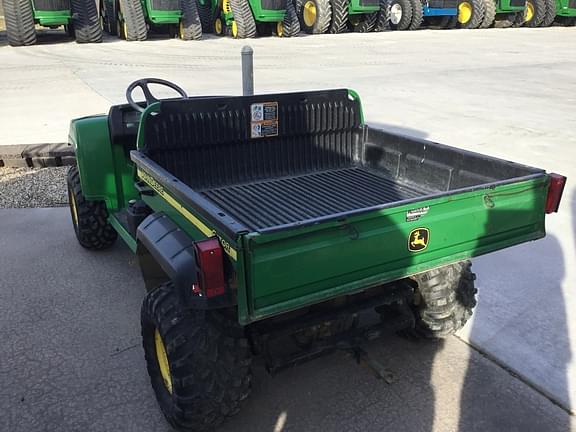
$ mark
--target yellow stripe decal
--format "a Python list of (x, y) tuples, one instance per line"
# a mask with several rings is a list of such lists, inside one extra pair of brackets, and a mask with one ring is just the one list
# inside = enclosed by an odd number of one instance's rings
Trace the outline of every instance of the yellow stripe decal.
[(137, 176), (146, 183), (153, 189), (169, 204), (181, 214), (207, 237), (209, 238), (214, 236), (218, 237), (222, 246), (225, 251), (232, 259), (237, 260), (237, 252), (230, 244), (230, 243), (220, 236), (215, 230), (210, 228), (173, 198), (173, 197), (164, 190), (163, 186), (159, 183), (151, 176), (141, 169), (137, 169)]

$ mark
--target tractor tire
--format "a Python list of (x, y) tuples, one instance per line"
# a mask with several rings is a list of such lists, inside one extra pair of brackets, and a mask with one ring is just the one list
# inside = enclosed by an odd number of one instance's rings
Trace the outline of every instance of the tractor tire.
[(571, 17), (557, 16), (555, 20), (556, 23), (562, 26), (568, 27), (575, 26), (576, 24), (576, 17)]
[(102, 42), (102, 30), (98, 9), (94, 0), (71, 0), (71, 8), (73, 16), (73, 22), (75, 37), (77, 43), (98, 43)]
[(546, 0), (527, 0), (526, 5), (526, 9), (524, 27), (534, 28), (539, 27), (542, 23), (545, 17), (546, 13)]
[(249, 4), (248, 0), (230, 0), (230, 6), (232, 10), (234, 18), (234, 22), (232, 32), (232, 36), (237, 39), (252, 38), (256, 37), (257, 33), (256, 23)]
[(196, 0), (180, 0), (180, 4), (182, 15), (179, 26), (179, 35), (180, 39), (188, 41), (191, 40), (202, 40), (202, 26), (197, 6)]
[(203, 3), (199, 0), (197, 0), (197, 8), (202, 28), (202, 32), (207, 34), (214, 32), (214, 25), (213, 25), (215, 18), (212, 9), (211, 0), (202, 0), (205, 2)]
[(357, 33), (367, 33), (373, 31), (376, 27), (379, 16), (378, 12), (367, 14), (362, 14), (358, 23), (354, 24), (351, 22), (349, 22), (349, 27), (350, 31)]
[(471, 270), (471, 261), (464, 261), (438, 268), (414, 276), (410, 278), (417, 283), (412, 307), (416, 320), (414, 329), (409, 333), (413, 336), (425, 338), (443, 338), (453, 334), (458, 330), (462, 328), (471, 316), (476, 303), (476, 297), (477, 290), (474, 285), (475, 275)]
[(411, 0), (412, 10), (412, 19), (408, 28), (408, 30), (415, 30), (420, 28), (423, 22), (424, 17), (423, 16), (423, 6), (421, 0)]
[(116, 12), (110, 2), (106, 1), (101, 1), (101, 5), (100, 7), (102, 20), (104, 29), (108, 34), (113, 35), (117, 35), (117, 16)]
[(411, 24), (412, 18), (412, 4), (410, 0), (390, 0), (389, 5), (389, 16), (390, 28), (393, 30), (407, 30)]
[(542, 22), (541, 21), (540, 27), (550, 27), (553, 23), (555, 19), (556, 15), (556, 0), (545, 0), (545, 4), (546, 8), (545, 11), (545, 15)]
[(343, 33), (347, 30), (348, 16), (348, 6), (349, 8), (348, 0), (330, 0), (332, 11), (331, 21), (328, 29), (328, 33), (333, 34), (338, 34)]
[(126, 41), (143, 41), (147, 39), (148, 32), (144, 12), (142, 8), (142, 4), (140, 0), (119, 0), (120, 9), (123, 18), (123, 22), (120, 22), (121, 34)]
[(496, 4), (494, 0), (484, 0), (485, 7), (485, 11), (484, 16), (482, 22), (478, 28), (488, 28), (494, 25), (495, 20), (496, 16)]
[(477, 29), (482, 24), (485, 13), (485, 0), (460, 0), (458, 7), (458, 27), (462, 29)]
[(440, 23), (440, 27), (444, 29), (454, 29), (458, 26), (457, 16), (444, 16)]
[(390, 18), (389, 9), (390, 5), (387, 0), (380, 0), (379, 4), (381, 9), (377, 12), (377, 18), (376, 25), (374, 29), (375, 32), (380, 32), (385, 31), (390, 29)]
[(281, 26), (282, 28), (281, 37), (295, 37), (299, 34), (301, 29), (299, 20), (294, 3), (290, 0), (287, 1), (285, 17), (283, 21)]
[(296, 10), (300, 20), (302, 30), (309, 34), (322, 34), (327, 32), (330, 26), (332, 17), (332, 5), (330, 0), (297, 0)]
[(35, 44), (37, 40), (36, 35), (34, 18), (32, 6), (30, 0), (4, 0), (3, 2), (7, 37), (9, 44), (14, 47), (21, 46), (27, 46)]
[(104, 201), (87, 201), (82, 193), (79, 173), (77, 167), (73, 165), (68, 172), (67, 177), (68, 196), (72, 220), (77, 239), (81, 246), (87, 249), (98, 250), (109, 248), (114, 244), (117, 238), (117, 233), (114, 229), (108, 222), (108, 212)]
[(147, 294), (143, 302), (141, 312), (141, 331), (147, 369), (156, 398), (165, 417), (175, 429), (193, 432), (211, 431), (227, 417), (234, 415), (239, 411), (241, 402), (249, 396), (252, 378), (251, 369), (252, 357), (249, 344), (242, 327), (234, 320), (215, 310), (210, 311), (189, 309), (180, 304), (180, 296), (170, 281), (161, 285)]

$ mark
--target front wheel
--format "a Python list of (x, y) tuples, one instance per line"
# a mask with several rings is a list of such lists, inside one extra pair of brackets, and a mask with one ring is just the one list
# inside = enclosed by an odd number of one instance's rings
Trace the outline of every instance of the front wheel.
[(483, 22), (485, 14), (485, 5), (484, 0), (461, 0), (458, 4), (458, 12), (457, 19), (459, 28), (466, 29), (478, 29)]
[(234, 319), (219, 311), (190, 310), (181, 306), (180, 297), (170, 281), (148, 293), (144, 300), (141, 311), (141, 324), (143, 344), (148, 373), (159, 405), (168, 422), (176, 429), (194, 432), (211, 431), (227, 417), (236, 414), (239, 410), (240, 402), (248, 397), (251, 384), (251, 354), (248, 341), (245, 337), (243, 330)]
[(68, 194), (70, 210), (74, 229), (77, 238), (80, 245), (87, 249), (98, 250), (111, 247), (115, 242), (118, 234), (108, 222), (108, 212), (104, 201), (90, 201), (86, 200), (82, 192), (78, 167), (74, 166), (69, 170), (67, 177)]
[(409, 0), (391, 0), (389, 4), (389, 25), (392, 30), (407, 30), (412, 22), (412, 2)]

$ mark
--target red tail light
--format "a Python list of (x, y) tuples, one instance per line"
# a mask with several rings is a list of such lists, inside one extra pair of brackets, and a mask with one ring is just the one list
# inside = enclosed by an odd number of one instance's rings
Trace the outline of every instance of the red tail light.
[(192, 287), (207, 297), (213, 297), (225, 294), (225, 282), (223, 262), (223, 251), (216, 237), (202, 241), (198, 242), (196, 244), (199, 280), (199, 287), (195, 285)]
[(549, 174), (550, 181), (548, 191), (545, 210), (546, 214), (557, 212), (559, 207), (562, 195), (566, 181), (566, 177), (561, 175), (552, 173), (553, 174)]

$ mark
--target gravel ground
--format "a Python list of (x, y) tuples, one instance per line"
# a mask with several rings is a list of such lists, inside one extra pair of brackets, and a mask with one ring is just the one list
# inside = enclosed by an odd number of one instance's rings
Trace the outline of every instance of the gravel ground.
[(5, 168), (0, 168), (0, 208), (56, 207), (61, 206), (66, 206), (68, 203), (66, 181), (66, 173), (70, 167), (59, 167), (35, 169), (27, 168)]

